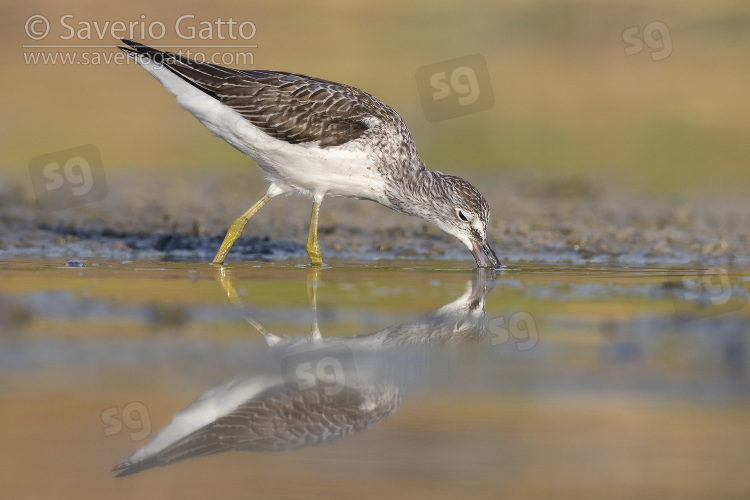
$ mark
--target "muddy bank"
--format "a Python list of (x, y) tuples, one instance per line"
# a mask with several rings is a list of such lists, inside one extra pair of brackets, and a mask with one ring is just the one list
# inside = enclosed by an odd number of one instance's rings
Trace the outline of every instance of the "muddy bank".
[[(493, 246), (503, 262), (614, 263), (625, 265), (748, 264), (747, 247), (750, 240), (750, 216), (742, 199), (707, 200), (696, 198), (672, 202), (638, 197), (613, 187), (578, 179), (505, 182), (502, 186), (490, 179), (471, 179), (480, 185), (494, 213), (488, 229)], [(236, 174), (173, 177), (157, 174), (146, 177), (109, 176), (108, 193), (104, 201), (48, 212), (41, 212), (30, 186), (4, 181), (0, 185), (0, 257), (210, 260), (217, 250), (231, 221), (262, 196), (267, 183), (261, 178)], [(416, 218), (404, 216), (370, 202), (327, 198), (322, 205), (320, 220), (320, 241), (325, 259), (453, 259), (471, 261), (471, 256), (459, 241)], [(307, 259), (304, 246), (308, 230), (310, 203), (298, 196), (273, 199), (250, 223), (230, 253), (227, 261)]]

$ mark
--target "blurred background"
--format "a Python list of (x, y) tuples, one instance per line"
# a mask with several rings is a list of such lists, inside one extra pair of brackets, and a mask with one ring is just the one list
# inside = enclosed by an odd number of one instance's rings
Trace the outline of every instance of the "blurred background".
[[(167, 49), (200, 52), (228, 66), (299, 72), (349, 84), (372, 93), (398, 111), (413, 131), (420, 154), (429, 168), (468, 175), (500, 175), (510, 178), (582, 177), (616, 183), (646, 194), (685, 194), (718, 196), (750, 189), (748, 133), (750, 129), (750, 72), (745, 62), (748, 44), (750, 5), (734, 1), (585, 2), (581, 1), (506, 2), (468, 1), (399, 2), (387, 1), (372, 3), (325, 1), (175, 3), (131, 2), (115, 5), (81, 2), (32, 1), (20, 6), (4, 2), (0, 24), (5, 49), (2, 53), (3, 76), (0, 178), (28, 182), (28, 162), (35, 156), (84, 144), (98, 146), (107, 175), (142, 175), (236, 171), (257, 178), (262, 174), (246, 158), (209, 134), (203, 126), (176, 105), (174, 98), (142, 70), (118, 57), (112, 30), (133, 24), (133, 39)], [(419, 68), (478, 53), (485, 59), (493, 95), (483, 95), (488, 109), (434, 121), (427, 120), (416, 78)], [(228, 19), (249, 23), (230, 40)]]
[[(2, 82), (0, 156), (0, 438), (3, 498), (261, 497), (431, 497), (592, 498), (748, 498), (750, 319), (747, 304), (750, 227), (746, 198), (750, 185), (750, 71), (748, 64), (750, 5), (737, 1), (549, 1), (313, 2), (100, 2), (35, 0), (0, 5)], [(486, 306), (487, 318), (496, 326), (520, 313), (538, 326), (539, 348), (521, 352), (510, 340), (471, 345), (444, 372), (417, 389), (387, 423), (349, 440), (288, 454), (227, 454), (115, 481), (108, 470), (141, 446), (125, 430), (108, 436), (103, 417), (135, 403), (146, 407), (154, 433), (205, 390), (266, 355), (261, 340), (229, 302), (220, 268), (208, 265), (228, 227), (266, 188), (260, 169), (189, 115), (161, 85), (116, 49), (119, 36), (233, 67), (296, 71), (359, 87), (393, 107), (408, 123), (427, 168), (463, 176), (480, 187), (494, 211), (489, 233), (500, 259), (511, 267), (500, 274)], [(327, 200), (320, 221), (322, 253), (334, 263), (320, 278), (321, 329), (325, 336), (367, 333), (405, 323), (452, 302), (463, 294), (475, 263), (460, 242), (417, 219), (354, 200)], [(260, 213), (230, 257), (237, 290), (270, 331), (292, 335), (309, 332), (306, 241), (310, 202), (296, 196)], [(68, 151), (102, 158), (89, 199), (77, 195), (75, 175), (61, 188), (42, 172)]]

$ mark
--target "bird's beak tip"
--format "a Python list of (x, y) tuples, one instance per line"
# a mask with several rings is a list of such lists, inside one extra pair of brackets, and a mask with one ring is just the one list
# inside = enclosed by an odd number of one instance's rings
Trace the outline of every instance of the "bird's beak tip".
[(498, 269), (503, 267), (502, 263), (500, 263), (495, 253), (486, 241), (479, 242), (472, 240), (472, 253), (479, 268), (487, 268)]

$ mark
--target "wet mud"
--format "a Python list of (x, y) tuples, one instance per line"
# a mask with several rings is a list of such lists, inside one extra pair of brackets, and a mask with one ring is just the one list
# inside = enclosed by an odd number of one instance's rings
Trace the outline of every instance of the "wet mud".
[[(488, 231), (491, 244), (503, 262), (588, 263), (617, 263), (625, 265), (745, 265), (748, 260), (746, 249), (750, 238), (750, 218), (740, 198), (707, 199), (698, 195), (666, 200), (626, 192), (614, 186), (574, 178), (539, 181), (519, 180), (500, 184), (489, 179), (471, 179), (481, 187), (491, 207), (492, 217)], [(148, 177), (110, 177), (108, 195), (104, 201), (57, 211), (41, 212), (29, 185), (4, 181), (0, 186), (0, 257), (93, 258), (181, 260), (210, 260), (217, 250), (230, 223), (263, 194), (267, 183), (261, 178), (237, 174), (172, 177), (157, 173)], [(324, 258), (363, 261), (382, 259), (426, 259), (471, 261), (471, 256), (459, 241), (419, 219), (405, 216), (370, 202), (328, 197), (322, 204), (319, 235)], [(305, 260), (310, 201), (296, 196), (273, 199), (248, 225), (228, 256), (228, 261)]]

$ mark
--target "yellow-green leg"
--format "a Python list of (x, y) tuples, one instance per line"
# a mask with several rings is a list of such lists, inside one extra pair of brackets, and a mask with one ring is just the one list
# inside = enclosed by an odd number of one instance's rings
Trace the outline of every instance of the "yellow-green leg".
[(284, 340), (284, 339), (268, 331), (258, 322), (253, 318), (244, 313), (244, 303), (234, 286), (231, 277), (230, 272), (227, 268), (222, 266), (219, 271), (219, 280), (227, 295), (227, 297), (230, 303), (238, 307), (242, 308), (246, 321), (265, 337), (267, 343), (270, 347)]
[(274, 195), (270, 191), (242, 215), (232, 223), (218, 252), (213, 260), (213, 264), (219, 264), (223, 263), (226, 256), (236, 239), (241, 235), (245, 225)]
[(310, 227), (306, 248), (312, 264), (314, 266), (318, 266), (322, 265), (322, 261), (321, 252), (317, 237), (320, 202), (316, 200), (313, 203)]
[(321, 269), (317, 267), (308, 268), (308, 272), (306, 278), (306, 285), (310, 310), (311, 316), (311, 335), (312, 339), (317, 340), (322, 339), (318, 324), (317, 303), (317, 291), (320, 278)]
[(220, 270), (219, 280), (225, 292), (230, 303), (237, 306), (243, 306), (242, 301), (239, 296), (232, 282), (229, 272), (226, 267), (221, 267)]

